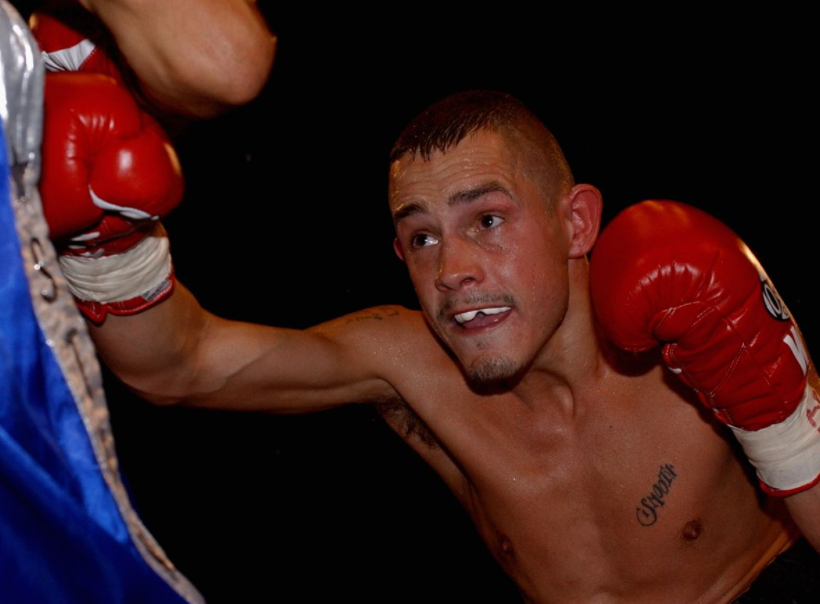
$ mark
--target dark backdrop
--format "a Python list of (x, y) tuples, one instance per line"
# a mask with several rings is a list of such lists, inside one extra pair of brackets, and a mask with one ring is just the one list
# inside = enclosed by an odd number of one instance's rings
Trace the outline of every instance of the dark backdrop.
[[(447, 93), (468, 88), (491, 88), (512, 92), (532, 108), (560, 140), (578, 181), (594, 183), (603, 191), (607, 220), (624, 206), (646, 198), (673, 198), (708, 210), (737, 230), (765, 265), (811, 342), (818, 338), (808, 286), (814, 278), (814, 120), (810, 110), (808, 42), (792, 32), (800, 16), (736, 15), (717, 24), (712, 15), (659, 15), (651, 32), (627, 24), (644, 15), (600, 15), (596, 25), (583, 14), (537, 22), (534, 15), (497, 12), (445, 20), (431, 8), (392, 7), (390, 15), (358, 11), (286, 10), (265, 4), (263, 10), (281, 40), (276, 65), (266, 91), (251, 105), (215, 121), (190, 128), (177, 141), (188, 184), (184, 205), (167, 220), (178, 275), (208, 309), (228, 318), (301, 328), (356, 309), (383, 303), (416, 304), (405, 271), (391, 251), (392, 233), (386, 205), (387, 156), (393, 140), (412, 116)], [(144, 520), (173, 559), (212, 602), (321, 602), (344, 596), (358, 602), (518, 602), (517, 595), (475, 535), (468, 519), (439, 481), (368, 408), (352, 407), (310, 416), (288, 417), (152, 408), (129, 397), (109, 379), (110, 403), (122, 466)]]

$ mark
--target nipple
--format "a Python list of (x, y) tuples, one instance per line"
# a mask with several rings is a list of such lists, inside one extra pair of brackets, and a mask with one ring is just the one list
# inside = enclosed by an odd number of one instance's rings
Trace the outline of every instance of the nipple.
[(497, 535), (499, 550), (507, 557), (513, 558), (515, 554), (514, 548), (512, 543), (508, 536), (504, 534), (499, 532)]
[(701, 535), (702, 531), (702, 523), (698, 520), (693, 520), (688, 522), (687, 522), (682, 531), (682, 536), (684, 540), (689, 541), (694, 541)]

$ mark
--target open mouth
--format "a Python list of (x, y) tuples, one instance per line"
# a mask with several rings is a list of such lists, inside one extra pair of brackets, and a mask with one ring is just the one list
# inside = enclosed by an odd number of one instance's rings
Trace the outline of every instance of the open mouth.
[(470, 329), (481, 327), (494, 324), (502, 320), (511, 310), (511, 306), (501, 306), (499, 307), (490, 307), (472, 310), (454, 315), (454, 318), (457, 324), (463, 328)]

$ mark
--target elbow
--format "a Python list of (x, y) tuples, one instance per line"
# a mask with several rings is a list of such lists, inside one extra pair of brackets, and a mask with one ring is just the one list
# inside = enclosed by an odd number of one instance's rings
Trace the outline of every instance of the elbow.
[(188, 363), (181, 361), (177, 363), (169, 363), (167, 367), (163, 368), (152, 367), (151, 371), (135, 371), (122, 368), (117, 369), (110, 367), (121, 382), (132, 394), (153, 406), (160, 407), (182, 406), (189, 405), (191, 400), (198, 396), (201, 388), (192, 377), (196, 375), (195, 369)]
[(178, 405), (184, 403), (184, 398), (180, 397), (175, 397), (150, 393), (139, 390), (131, 387), (131, 391), (138, 397), (154, 406), (161, 407), (169, 407)]
[(198, 118), (212, 118), (254, 100), (262, 91), (268, 79), (273, 63), (276, 50), (276, 37), (265, 30), (242, 40), (223, 41), (219, 51), (212, 55), (213, 61), (201, 65), (199, 70), (191, 69), (191, 65), (185, 66), (185, 72), (179, 71), (175, 77), (179, 82), (187, 78), (188, 94), (178, 95), (172, 102), (183, 101), (183, 112)]
[(153, 66), (141, 74), (134, 65), (142, 91), (153, 106), (162, 113), (166, 112), (198, 119), (210, 119), (251, 101), (258, 96), (266, 84), (272, 67), (276, 49), (276, 38), (265, 30), (242, 39), (226, 39), (218, 41), (207, 51), (187, 55)]
[(184, 404), (186, 397), (185, 393), (176, 384), (171, 381), (166, 381), (124, 374), (121, 372), (115, 372), (118, 378), (133, 395), (154, 406), (161, 407), (169, 407)]
[(276, 37), (271, 35), (259, 37), (244, 48), (240, 57), (233, 58), (225, 69), (229, 85), (221, 87), (221, 96), (218, 100), (222, 105), (230, 108), (243, 105), (253, 100), (260, 94), (268, 79), (272, 67), (276, 49)]

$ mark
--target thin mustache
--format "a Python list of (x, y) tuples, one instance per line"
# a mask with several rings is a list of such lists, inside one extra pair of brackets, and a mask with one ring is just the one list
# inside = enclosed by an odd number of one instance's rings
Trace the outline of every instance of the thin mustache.
[(448, 321), (448, 316), (454, 307), (459, 306), (488, 305), (501, 303), (505, 306), (515, 306), (515, 298), (509, 294), (485, 294), (476, 293), (470, 294), (463, 298), (456, 300), (453, 299), (445, 301), (437, 314), (438, 321)]

